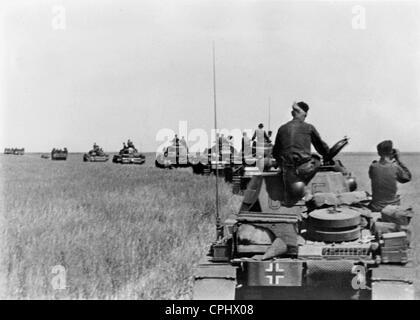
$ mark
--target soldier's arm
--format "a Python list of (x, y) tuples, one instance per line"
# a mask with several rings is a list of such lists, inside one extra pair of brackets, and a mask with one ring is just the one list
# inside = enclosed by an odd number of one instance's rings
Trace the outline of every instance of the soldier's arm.
[(407, 167), (398, 159), (396, 159), (395, 163), (397, 166), (397, 181), (401, 183), (405, 183), (411, 181), (412, 176), (411, 173)]
[(254, 131), (254, 133), (251, 139), (252, 140), (254, 140), (256, 137), (256, 131)]
[(329, 151), (329, 148), (327, 144), (321, 139), (320, 135), (313, 125), (311, 125), (311, 141), (317, 151), (323, 156), (324, 156), (328, 155)]
[(370, 179), (372, 179), (372, 176), (374, 164), (378, 161), (374, 160), (376, 161), (373, 161), (369, 168), (368, 174)]

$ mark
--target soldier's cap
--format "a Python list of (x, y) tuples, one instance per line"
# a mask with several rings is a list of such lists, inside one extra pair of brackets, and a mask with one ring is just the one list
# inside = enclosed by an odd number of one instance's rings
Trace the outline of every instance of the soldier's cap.
[(294, 110), (299, 112), (303, 112), (302, 111), (306, 113), (308, 112), (309, 108), (308, 103), (307, 105), (306, 103), (302, 101), (297, 103), (295, 101), (292, 107), (293, 109)]
[(377, 145), (377, 148), (378, 154), (383, 155), (391, 155), (393, 151), (393, 142), (390, 140), (385, 140), (381, 142)]

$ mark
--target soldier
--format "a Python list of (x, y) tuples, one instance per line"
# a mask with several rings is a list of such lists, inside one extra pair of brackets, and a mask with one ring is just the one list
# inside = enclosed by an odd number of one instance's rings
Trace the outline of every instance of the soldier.
[(293, 119), (280, 127), (277, 133), (273, 150), (273, 156), (282, 169), (283, 175), (283, 179), (285, 190), (285, 197), (292, 201), (297, 200), (300, 196), (300, 190), (293, 190), (299, 181), (308, 180), (315, 171), (311, 155), (311, 143), (321, 155), (325, 157), (329, 154), (329, 147), (321, 138), (318, 132), (313, 125), (305, 122), (309, 108), (309, 106), (304, 102), (293, 103), (291, 112)]
[(180, 144), (186, 148), (187, 148), (187, 143), (184, 137), (183, 135), (180, 141)]
[(272, 142), (271, 139), (272, 135), (272, 131), (270, 129), (268, 132), (268, 139), (266, 141), (267, 143), (271, 143)]
[(98, 145), (97, 145), (95, 141), (93, 145), (93, 150), (95, 153), (99, 153), (99, 149), (100, 149)]
[(127, 150), (127, 146), (125, 142), (123, 142), (123, 147), (120, 151), (120, 154), (124, 154)]
[(379, 212), (389, 205), (400, 206), (400, 197), (397, 193), (397, 182), (402, 183), (408, 183), (411, 179), (411, 174), (407, 167), (400, 161), (399, 151), (393, 148), (393, 144), (391, 140), (385, 140), (377, 145), (377, 150), (380, 157), (379, 161), (375, 160), (370, 166), (369, 171), (369, 176), (371, 180), (372, 196), (372, 200), (369, 206), (372, 211)]
[(133, 142), (129, 139), (128, 139), (127, 143), (127, 147), (130, 148), (131, 148), (135, 149)]
[(171, 141), (173, 145), (178, 147), (179, 145), (180, 140), (179, 139), (177, 135), (178, 134), (175, 134), (174, 139), (171, 140)]
[(264, 169), (264, 150), (265, 142), (266, 142), (270, 143), (271, 141), (264, 129), (263, 130), (264, 127), (262, 123), (260, 123), (254, 133), (252, 137), (253, 145), (253, 150), (252, 152), (254, 157), (256, 157), (259, 164), (258, 166), (261, 171)]
[(251, 143), (251, 139), (248, 137), (246, 132), (243, 132), (243, 136), (242, 138), (241, 145), (242, 161), (244, 165), (246, 160), (246, 159), (250, 157), (252, 152)]
[(264, 128), (264, 126), (261, 122), (258, 126), (258, 129), (256, 129), (252, 137), (253, 142), (255, 139), (257, 142), (257, 144), (264, 144), (265, 141), (271, 142), (270, 138), (267, 134), (263, 128)]

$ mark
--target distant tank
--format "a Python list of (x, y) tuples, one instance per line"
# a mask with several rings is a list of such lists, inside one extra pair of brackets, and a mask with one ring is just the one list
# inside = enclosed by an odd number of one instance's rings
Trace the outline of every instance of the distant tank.
[(113, 156), (112, 162), (114, 163), (123, 164), (136, 164), (141, 165), (145, 163), (145, 159), (146, 159), (145, 155), (141, 153), (135, 148), (133, 144), (128, 144), (128, 146), (126, 146), (122, 149), (120, 150), (119, 154)]
[(109, 155), (104, 152), (100, 147), (95, 145), (94, 149), (91, 150), (83, 155), (83, 161), (86, 162), (105, 162), (109, 160)]
[(25, 151), (25, 149), (23, 148), (5, 148), (4, 150), (4, 154), (19, 155), (24, 155)]
[[(342, 164), (333, 159), (347, 143), (348, 139), (343, 139), (334, 146), (328, 156), (320, 161), (318, 166), (306, 183), (300, 181), (290, 184), (283, 183), (283, 173), (279, 170), (260, 172), (251, 178), (238, 213), (229, 217), (224, 223), (223, 228), (218, 227), (218, 239), (211, 245), (209, 254), (199, 263), (194, 272), (193, 299), (354, 299), (414, 299), (414, 270), (406, 232), (389, 232), (385, 230), (378, 214), (370, 211), (366, 205), (371, 200), (367, 192), (354, 190), (355, 180)], [(287, 201), (291, 195), (297, 199), (293, 202)]]
[(221, 177), (224, 177), (227, 182), (231, 182), (231, 176), (232, 168), (236, 165), (241, 164), (241, 160), (238, 153), (233, 146), (226, 143), (221, 146), (218, 151), (216, 144), (211, 148), (203, 150), (204, 152), (194, 157), (191, 157), (191, 164), (194, 174), (201, 174), (205, 175), (216, 174)]
[(189, 159), (188, 149), (182, 145), (176, 146), (172, 145), (167, 147), (166, 147), (162, 153), (157, 154), (155, 161), (155, 166), (159, 168), (167, 169), (178, 168), (185, 168), (191, 166)]
[(59, 149), (54, 148), (51, 152), (51, 160), (66, 160), (68, 155), (68, 151), (67, 148)]
[(267, 142), (262, 146), (257, 148), (257, 147), (254, 141), (251, 155), (244, 155), (241, 163), (232, 167), (231, 171), (232, 192), (235, 194), (243, 194), (243, 193), (252, 177), (257, 174), (264, 171), (276, 169), (277, 165), (275, 160), (272, 156), (273, 145)]

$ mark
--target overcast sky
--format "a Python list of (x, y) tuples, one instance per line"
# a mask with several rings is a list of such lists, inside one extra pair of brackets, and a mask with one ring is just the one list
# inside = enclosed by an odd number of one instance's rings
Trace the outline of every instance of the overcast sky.
[[(156, 142), (156, 133), (164, 127), (178, 131), (178, 121), (187, 120), (189, 129), (202, 128), (209, 131), (213, 124), (212, 61), (212, 41), (216, 42), (217, 95), (219, 128), (253, 129), (260, 122), (268, 123), (268, 97), (271, 97), (271, 128), (275, 130), (290, 118), (290, 107), (294, 100), (304, 100), (311, 106), (307, 121), (315, 125), (326, 142), (331, 144), (345, 135), (352, 137), (347, 151), (374, 151), (377, 143), (384, 139), (392, 139), (401, 151), (420, 151), (420, 2), (329, 2), (243, 1), (103, 1), (84, 0), (56, 1), (13, 0), (0, 2), (0, 94), (1, 114), (0, 147), (24, 147), (29, 151), (49, 151), (54, 147), (66, 147), (71, 151), (88, 151), (94, 141), (109, 151), (119, 150), (122, 141), (131, 138), (142, 151), (155, 151), (160, 142)], [(365, 29), (353, 29), (355, 13), (351, 10), (360, 3), (365, 10)], [(57, 29), (57, 10), (54, 6), (65, 9), (65, 28)]]

